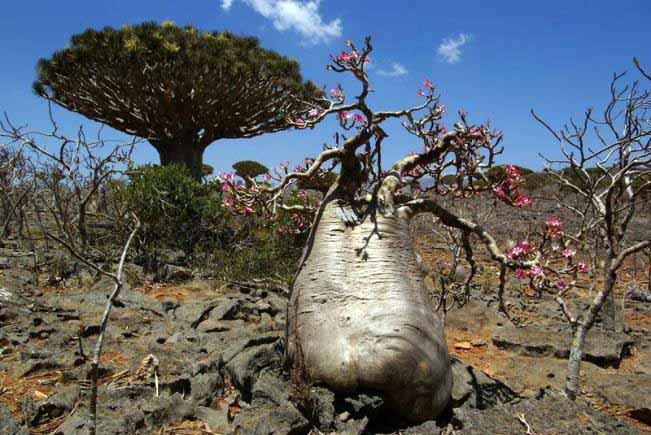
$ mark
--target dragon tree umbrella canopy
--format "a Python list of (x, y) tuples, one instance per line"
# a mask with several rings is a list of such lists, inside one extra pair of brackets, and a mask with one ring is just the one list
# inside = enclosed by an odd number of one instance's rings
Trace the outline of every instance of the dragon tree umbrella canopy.
[(38, 76), (33, 86), (36, 94), (63, 107), (126, 133), (146, 138), (157, 149), (162, 164), (177, 163), (188, 165), (197, 179), (201, 177), (202, 155), (207, 146), (219, 139), (252, 137), (265, 133), (284, 130), (293, 127), (293, 120), (318, 107), (323, 92), (309, 81), (303, 81), (297, 61), (261, 47), (257, 38), (235, 35), (229, 32), (203, 32), (192, 26), (179, 27), (170, 22), (148, 22), (118, 29), (107, 27), (100, 30), (89, 29), (72, 37), (69, 46), (38, 62)]

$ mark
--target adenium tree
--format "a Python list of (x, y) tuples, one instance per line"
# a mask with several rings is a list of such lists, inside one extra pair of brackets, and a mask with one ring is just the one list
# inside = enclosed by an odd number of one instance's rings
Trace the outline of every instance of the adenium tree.
[(170, 22), (148, 22), (119, 29), (107, 27), (100, 30), (89, 29), (71, 38), (71, 45), (38, 62), (38, 77), (33, 86), (36, 94), (65, 108), (129, 134), (147, 139), (159, 153), (161, 164), (175, 163), (188, 166), (196, 179), (202, 177), (202, 158), (205, 149), (216, 140), (230, 138), (246, 138), (294, 127), (293, 119), (309, 109), (307, 103), (322, 93), (310, 81), (303, 81), (296, 61), (260, 47), (257, 38), (237, 36), (229, 32), (203, 32), (192, 26), (178, 27)]
[[(542, 265), (532, 285), (541, 287), (555, 286), (558, 290), (557, 300), (574, 333), (569, 359), (565, 391), (568, 397), (575, 398), (579, 392), (579, 378), (586, 337), (601, 313), (603, 330), (614, 339), (621, 330), (616, 312), (615, 289), (621, 284), (620, 271), (628, 258), (651, 247), (648, 232), (632, 230), (648, 224), (645, 220), (639, 221), (639, 212), (644, 209), (649, 212), (649, 192), (651, 188), (651, 122), (649, 115), (651, 104), (650, 75), (634, 60), (642, 79), (622, 85), (623, 74), (615, 74), (610, 86), (610, 98), (602, 111), (588, 109), (579, 123), (573, 120), (557, 131), (535, 114), (532, 114), (553, 136), (560, 146), (560, 158), (546, 158), (550, 175), (566, 192), (563, 198), (555, 197), (557, 204), (577, 221), (572, 231), (564, 230), (560, 219), (549, 217), (546, 223), (547, 228), (537, 249), (541, 258), (552, 258)], [(583, 285), (595, 290), (587, 307), (572, 309), (565, 302), (564, 297), (572, 288)], [(586, 282), (577, 278), (592, 270), (594, 277)], [(587, 260), (579, 261), (576, 257), (581, 251)], [(544, 277), (549, 274), (555, 277), (551, 280)], [(554, 255), (545, 254), (546, 250)]]
[[(516, 260), (501, 252), (492, 236), (479, 225), (456, 214), (439, 203), (436, 197), (449, 196), (468, 201), (483, 191), (512, 206), (524, 206), (531, 203), (519, 186), (523, 178), (516, 168), (509, 166), (500, 179), (491, 181), (485, 174), (502, 150), (499, 144), (503, 135), (488, 124), (473, 125), (463, 110), (450, 130), (441, 122), (447, 109), (441, 105), (433, 84), (426, 79), (417, 94), (423, 102), (411, 108), (394, 111), (377, 111), (366, 100), (371, 91), (365, 65), (373, 48), (368, 37), (362, 48), (346, 40), (347, 50), (332, 58), (328, 70), (353, 75), (361, 88), (359, 93), (350, 103), (342, 86), (333, 87), (328, 98), (312, 103), (309, 111), (292, 121), (297, 129), (309, 128), (329, 116), (337, 117), (342, 131), (317, 157), (307, 159), (291, 171), (287, 162), (265, 177), (263, 184), (250, 177), (248, 185), (236, 180), (232, 173), (221, 176), (227, 194), (223, 204), (237, 213), (256, 213), (271, 216), (280, 213), (294, 213), (299, 223), (309, 221), (309, 235), (293, 285), (288, 309), (287, 354), (289, 362), (305, 368), (313, 381), (322, 382), (339, 391), (370, 390), (381, 393), (390, 410), (413, 422), (431, 419), (440, 413), (449, 401), (452, 384), (449, 356), (442, 326), (425, 291), (423, 277), (416, 261), (410, 235), (410, 219), (420, 213), (432, 213), (444, 224), (462, 231), (467, 257), (472, 258), (471, 238), (484, 244), (493, 259), (501, 264), (503, 270), (534, 266), (537, 260), (525, 261)], [(421, 150), (386, 166), (382, 159), (383, 147), (388, 146), (384, 123), (399, 119), (404, 129), (420, 142)], [(302, 186), (326, 182), (330, 182), (322, 194), (311, 190), (302, 194), (303, 201), (297, 201)], [(441, 177), (454, 174), (456, 183), (441, 183)], [(430, 187), (421, 186), (420, 181), (426, 177), (434, 181)], [(473, 280), (477, 268), (473, 262), (467, 281)]]

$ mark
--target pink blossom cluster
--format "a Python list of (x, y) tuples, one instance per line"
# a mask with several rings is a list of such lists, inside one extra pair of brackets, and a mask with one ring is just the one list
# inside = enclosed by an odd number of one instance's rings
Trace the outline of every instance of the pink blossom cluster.
[(432, 95), (434, 91), (435, 87), (432, 83), (432, 82), (427, 79), (426, 78), (423, 82), (423, 86), (425, 87), (427, 91), (425, 91), (422, 89), (418, 89), (417, 94), (418, 96), (425, 97)]
[(358, 113), (352, 114), (350, 112), (346, 111), (342, 111), (337, 114), (338, 119), (342, 122), (346, 122), (348, 120), (352, 120), (353, 123), (365, 124), (366, 120), (362, 115)]
[(542, 266), (538, 265), (535, 265), (528, 269), (519, 268), (515, 270), (515, 274), (516, 278), (521, 279), (525, 279), (528, 277), (540, 277), (544, 276), (544, 270)]
[(356, 51), (344, 52), (346, 51), (342, 52), (337, 56), (336, 60), (341, 63), (351, 63), (356, 59), (358, 58), (358, 54)]
[(535, 249), (533, 245), (527, 241), (521, 241), (514, 246), (507, 254), (508, 258), (515, 261), (522, 261), (528, 257)]
[(553, 239), (558, 237), (563, 234), (564, 229), (562, 221), (557, 217), (553, 215), (548, 215), (546, 219), (545, 226), (545, 235)]
[[(590, 266), (583, 262), (574, 262), (578, 252), (570, 246), (571, 239), (564, 240), (564, 224), (557, 216), (548, 215), (545, 221), (541, 235), (543, 241), (536, 249), (528, 242), (520, 242), (507, 253), (507, 257), (516, 262), (522, 262), (533, 258), (534, 250), (539, 261), (544, 262), (556, 259), (562, 259), (565, 263), (565, 267), (555, 268), (549, 268), (549, 277), (545, 273), (545, 268), (539, 263), (529, 268), (519, 267), (515, 268), (515, 277), (521, 280), (529, 279), (533, 289), (554, 288), (563, 294), (575, 285), (576, 275), (590, 273)], [(510, 169), (506, 172), (513, 177), (517, 177), (519, 172), (515, 167), (515, 171)], [(550, 243), (546, 242), (557, 238), (560, 242)]]
[(498, 199), (502, 201), (518, 207), (529, 206), (533, 204), (533, 202), (518, 186), (522, 179), (521, 172), (514, 165), (505, 165), (504, 170), (505, 175), (501, 182), (493, 189), (493, 193)]

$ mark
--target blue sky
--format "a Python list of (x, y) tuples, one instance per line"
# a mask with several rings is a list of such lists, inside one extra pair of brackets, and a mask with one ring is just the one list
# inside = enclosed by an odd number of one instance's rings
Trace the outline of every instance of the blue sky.
[[(437, 1), (249, 0), (26, 0), (5, 2), (0, 18), (2, 65), (0, 69), (0, 111), (6, 111), (12, 120), (39, 128), (47, 128), (47, 105), (30, 92), (37, 60), (66, 45), (71, 35), (90, 27), (117, 26), (149, 20), (171, 19), (179, 25), (192, 24), (204, 30), (226, 30), (258, 36), (263, 46), (300, 60), (304, 77), (332, 88), (342, 77), (324, 70), (329, 54), (342, 51), (344, 39), (360, 40), (370, 34), (374, 42), (372, 85), (376, 91), (371, 103), (378, 109), (397, 109), (419, 102), (416, 92), (425, 77), (435, 83), (451, 113), (463, 107), (476, 122), (489, 118), (495, 127), (504, 131), (505, 154), (503, 160), (530, 167), (542, 167), (537, 152), (553, 155), (557, 148), (547, 133), (529, 116), (531, 107), (556, 126), (572, 116), (579, 117), (586, 106), (600, 107), (607, 101), (609, 81), (614, 71), (628, 70), (631, 77), (636, 76), (631, 59), (636, 55), (644, 65), (651, 65), (651, 0), (537, 1), (493, 1), (469, 0), (459, 3)], [(216, 141), (205, 153), (205, 162), (224, 170), (237, 160), (254, 159), (271, 166), (285, 159), (296, 162), (319, 151), (323, 143), (330, 140), (335, 127), (330, 121), (311, 131), (292, 131), (243, 140)], [(390, 137), (384, 144), (386, 163), (420, 147), (396, 126), (389, 126)], [(98, 127), (81, 116), (57, 109), (54, 115), (71, 134), (81, 123), (91, 131)], [(157, 154), (145, 143), (136, 151), (137, 162), (157, 162)], [(107, 129), (105, 137), (121, 137), (119, 133)], [(352, 95), (348, 81), (342, 81)]]

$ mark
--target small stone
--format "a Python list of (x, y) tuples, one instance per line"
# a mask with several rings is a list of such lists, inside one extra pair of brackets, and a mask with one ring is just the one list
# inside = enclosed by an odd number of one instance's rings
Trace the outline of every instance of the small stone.
[(472, 348), (472, 344), (471, 343), (466, 341), (461, 341), (463, 342), (458, 342), (454, 344), (454, 347), (457, 349), (461, 349), (468, 350)]
[(350, 413), (347, 411), (345, 411), (338, 415), (338, 417), (339, 421), (344, 422), (348, 421), (349, 417), (350, 419)]
[(472, 346), (475, 347), (481, 347), (486, 346), (487, 343), (482, 339), (475, 339), (471, 341)]
[(43, 400), (47, 399), (48, 395), (38, 390), (35, 390), (33, 393), (34, 398), (38, 400)]

